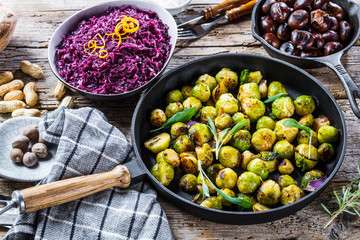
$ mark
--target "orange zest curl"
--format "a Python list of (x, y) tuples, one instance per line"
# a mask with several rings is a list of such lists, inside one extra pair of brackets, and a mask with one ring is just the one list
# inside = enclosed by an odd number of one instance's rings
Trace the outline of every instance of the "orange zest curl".
[[(120, 22), (115, 26), (114, 31), (113, 33), (105, 33), (105, 35), (110, 36), (116, 41), (118, 41), (118, 46), (120, 46), (122, 39), (130, 38), (133, 39), (130, 37), (121, 37), (128, 33), (132, 33), (136, 32), (139, 28), (139, 21), (131, 17), (129, 17), (125, 15), (121, 15), (119, 18)], [(105, 46), (106, 46), (105, 42), (103, 38), (100, 34), (96, 34), (101, 40), (103, 46), (98, 46), (96, 40), (92, 39), (87, 43), (87, 48), (92, 49), (94, 49), (90, 52), (86, 49), (86, 45), (84, 42), (84, 49), (87, 54), (93, 54), (96, 50), (97, 49), (104, 49), (99, 51), (99, 58), (106, 58), (108, 55), (108, 51), (104, 50)]]

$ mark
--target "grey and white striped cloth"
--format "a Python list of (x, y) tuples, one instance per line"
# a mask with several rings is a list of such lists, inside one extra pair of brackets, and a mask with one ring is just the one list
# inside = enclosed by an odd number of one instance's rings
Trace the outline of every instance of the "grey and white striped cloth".
[[(84, 198), (60, 205), (35, 212), (21, 215), (7, 234), (4, 239), (8, 240), (13, 239), (72, 240), (84, 239), (88, 240), (103, 239), (160, 239), (169, 240), (173, 239), (165, 213), (156, 199), (156, 193), (147, 182), (141, 182), (125, 190), (116, 188), (111, 188)], [(92, 108), (83, 108), (75, 110), (62, 107), (45, 117), (39, 126), (40, 135), (44, 140), (58, 145), (55, 162), (49, 175), (39, 183), (42, 184), (68, 178), (110, 171), (119, 164), (129, 161), (135, 157), (131, 145), (122, 133), (112, 125), (108, 123), (102, 112)]]

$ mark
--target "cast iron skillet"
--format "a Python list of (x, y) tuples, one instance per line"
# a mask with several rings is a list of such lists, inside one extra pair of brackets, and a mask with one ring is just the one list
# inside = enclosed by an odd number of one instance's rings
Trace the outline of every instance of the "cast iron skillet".
[[(246, 54), (222, 54), (206, 57), (187, 63), (168, 72), (150, 89), (143, 95), (136, 107), (132, 120), (132, 141), (137, 160), (127, 164), (133, 178), (141, 178), (146, 176), (153, 184), (160, 194), (181, 209), (201, 218), (217, 222), (232, 224), (250, 224), (261, 223), (275, 220), (292, 214), (311, 203), (326, 187), (339, 169), (345, 153), (346, 145), (346, 128), (344, 118), (339, 107), (329, 91), (325, 88), (311, 75), (296, 67), (283, 61), (262, 56)], [(165, 94), (171, 90), (178, 89), (185, 85), (193, 84), (199, 76), (206, 73), (214, 75), (223, 67), (229, 68), (239, 73), (245, 68), (252, 70), (260, 70), (268, 81), (276, 80), (282, 82), (287, 88), (289, 95), (294, 99), (298, 96), (304, 94), (313, 96), (319, 104), (317, 108), (316, 116), (320, 113), (328, 117), (333, 125), (340, 131), (340, 138), (336, 146), (336, 155), (332, 161), (326, 165), (319, 163), (317, 168), (323, 170), (329, 178), (320, 188), (294, 203), (286, 206), (282, 206), (263, 212), (253, 212), (223, 211), (206, 208), (191, 202), (193, 196), (180, 190), (178, 186), (178, 179), (174, 179), (168, 187), (164, 187), (153, 177), (149, 171), (154, 164), (156, 155), (144, 147), (144, 142), (159, 133), (150, 134), (149, 130), (154, 129), (149, 120), (150, 112), (156, 108), (166, 109)], [(301, 173), (297, 170), (292, 175), (297, 181), (301, 181)]]
[(262, 14), (261, 7), (266, 0), (259, 0), (255, 6), (252, 13), (252, 33), (255, 38), (260, 41), (267, 52), (272, 56), (278, 58), (302, 68), (317, 68), (327, 66), (337, 74), (344, 87), (352, 109), (355, 115), (360, 119), (360, 111), (355, 99), (360, 97), (360, 91), (347, 72), (341, 62), (342, 57), (356, 42), (360, 35), (360, 9), (359, 5), (352, 1), (342, 0), (330, 0), (333, 2), (341, 6), (345, 11), (350, 24), (352, 26), (353, 30), (352, 38), (342, 50), (334, 54), (322, 57), (314, 57), (300, 58), (302, 57), (288, 55), (273, 47), (262, 38), (259, 26)]

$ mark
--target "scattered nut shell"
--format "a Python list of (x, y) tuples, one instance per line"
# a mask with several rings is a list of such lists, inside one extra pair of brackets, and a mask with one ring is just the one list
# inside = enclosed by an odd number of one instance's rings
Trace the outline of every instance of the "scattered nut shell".
[(13, 118), (22, 116), (31, 117), (39, 117), (41, 116), (41, 112), (37, 109), (26, 109), (22, 108), (24, 109), (18, 109), (13, 111), (11, 115)]
[(13, 76), (12, 72), (6, 71), (4, 72), (0, 75), (0, 85), (5, 84), (11, 81), (12, 79), (13, 81)]
[(28, 147), (30, 143), (30, 139), (27, 137), (23, 135), (20, 135), (16, 137), (12, 143), (12, 148), (17, 148), (23, 150), (27, 149), (27, 147)]
[(23, 92), (24, 91), (18, 90), (14, 90), (16, 91), (11, 91), (5, 94), (4, 99), (3, 97), (4, 101), (20, 100), (23, 100), (25, 96)]
[(37, 143), (33, 145), (31, 149), (31, 152), (35, 154), (37, 158), (43, 158), (47, 157), (48, 153), (48, 150), (46, 145), (42, 143)]
[(31, 63), (31, 62), (24, 60), (23, 59), (20, 63), (20, 69), (25, 73), (29, 75), (34, 78), (39, 79), (43, 77), (43, 72), (39, 65)]
[(37, 164), (38, 160), (35, 154), (31, 152), (26, 152), (23, 157), (22, 161), (25, 166), (30, 167), (31, 167)]
[(23, 131), (23, 135), (28, 137), (30, 140), (31, 141), (37, 140), (39, 136), (38, 126), (34, 124), (29, 124), (31, 125), (26, 126)]
[(60, 105), (60, 106), (64, 106), (69, 108), (73, 108), (74, 106), (74, 99), (70, 96), (66, 96), (62, 101)]
[(24, 155), (22, 150), (18, 148), (15, 148), (11, 150), (10, 154), (10, 158), (13, 162), (18, 163), (22, 162)]

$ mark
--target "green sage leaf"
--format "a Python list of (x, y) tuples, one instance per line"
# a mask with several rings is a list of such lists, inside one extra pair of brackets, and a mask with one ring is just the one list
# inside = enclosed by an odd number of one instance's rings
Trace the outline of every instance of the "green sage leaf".
[(201, 163), (202, 162), (198, 160), (198, 168), (200, 172), (200, 177), (202, 181), (202, 193), (203, 197), (202, 199), (203, 201), (206, 197), (210, 197), (209, 189), (205, 182), (202, 169)]
[(277, 94), (274, 96), (270, 98), (265, 101), (264, 102), (264, 103), (268, 103), (272, 102), (281, 97), (288, 96), (288, 94), (286, 93), (280, 93), (278, 94)]
[(156, 129), (150, 130), (150, 132), (154, 132), (158, 131), (162, 129), (170, 128), (174, 123), (181, 122), (185, 122), (183, 123), (189, 122), (196, 112), (196, 107), (191, 107), (193, 108), (189, 108), (177, 113), (166, 121), (161, 127)]
[(247, 78), (248, 78), (249, 70), (250, 69), (244, 69), (241, 73), (240, 77), (240, 81), (241, 85), (245, 82), (246, 82)]

